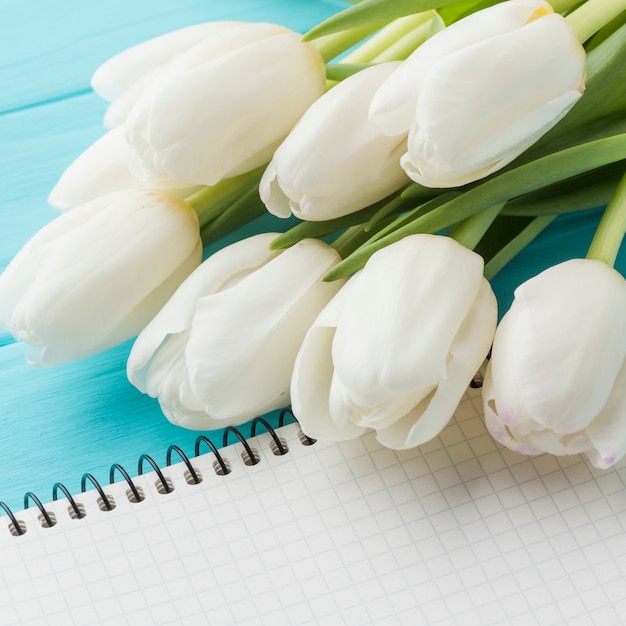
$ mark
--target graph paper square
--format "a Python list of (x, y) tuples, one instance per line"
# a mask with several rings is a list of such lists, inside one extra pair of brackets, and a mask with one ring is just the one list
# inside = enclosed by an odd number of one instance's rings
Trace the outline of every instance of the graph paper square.
[(469, 390), (449, 425), (434, 440), (418, 449), (398, 452), (380, 447), (372, 432), (349, 442), (302, 445), (296, 423), (279, 430), (290, 451), (278, 456), (271, 452), (269, 433), (249, 440), (262, 459), (256, 466), (245, 465), (240, 442), (220, 451), (233, 468), (225, 477), (215, 474), (212, 454), (197, 456), (192, 463), (204, 478), (198, 486), (185, 482), (183, 462), (162, 469), (174, 486), (172, 493), (160, 494), (154, 471), (132, 479), (147, 497), (140, 503), (129, 502), (125, 481), (105, 487), (117, 506), (111, 511), (100, 511), (95, 490), (76, 495), (88, 515), (82, 519), (71, 519), (65, 499), (44, 505), (56, 516), (57, 525), (43, 529), (36, 506), (15, 514), (28, 528), (23, 536), (12, 536), (5, 516), (0, 524), (0, 612), (3, 624), (126, 624), (245, 625), (472, 624), (586, 624), (618, 625), (626, 621), (626, 467), (622, 464), (605, 471), (595, 470), (583, 457), (519, 456), (497, 445), (485, 431), (477, 390)]

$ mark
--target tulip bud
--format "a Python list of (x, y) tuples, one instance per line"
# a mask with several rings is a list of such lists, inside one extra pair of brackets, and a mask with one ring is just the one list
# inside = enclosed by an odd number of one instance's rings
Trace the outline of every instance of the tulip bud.
[(503, 318), (496, 332), (492, 354), (483, 385), (484, 410), (488, 430), (497, 441), (522, 454), (550, 453), (555, 455), (586, 454), (594, 466), (606, 469), (626, 454), (626, 281), (618, 272), (600, 261), (577, 258), (552, 267), (518, 287), (512, 306)]
[[(48, 203), (57, 210), (65, 211), (104, 195), (117, 191), (144, 188), (143, 184), (130, 173), (128, 162), (128, 146), (124, 137), (123, 129), (119, 127), (105, 134), (74, 160), (63, 173), (48, 197)], [(195, 186), (191, 187), (175, 181), (170, 181), (174, 187), (166, 190), (171, 194), (181, 197), (187, 197), (197, 190)]]
[(292, 214), (304, 220), (326, 220), (342, 216), (366, 207), (394, 192), (409, 181), (399, 162), (400, 157), (406, 150), (406, 133), (392, 137), (384, 136), (368, 119), (369, 102), (377, 89), (399, 63), (386, 63), (366, 69), (344, 80), (325, 94), (310, 107), (275, 153), (260, 183), (260, 195), (270, 212), (280, 217), (288, 217)]
[(307, 330), (319, 312), (337, 292), (342, 283), (323, 283), (322, 278), (340, 258), (335, 251), (319, 240), (306, 239), (288, 249), (275, 251), (268, 248), (277, 233), (266, 233), (242, 240), (213, 254), (185, 281), (167, 304), (138, 337), (128, 359), (127, 372), (130, 382), (143, 392), (158, 399), (164, 413), (171, 422), (189, 429), (213, 429), (239, 423), (288, 404), (290, 379), (296, 354)]
[(41, 229), (19, 252), (0, 276), (0, 325), (10, 331), (15, 338), (32, 345), (26, 357), (31, 364), (48, 366), (75, 360), (100, 352), (135, 336), (152, 318), (180, 284), (201, 261), (202, 250), (197, 217), (189, 205), (177, 198), (158, 192), (126, 191), (100, 197), (60, 216)]
[(321, 313), (307, 334), (297, 358), (291, 388), (292, 408), (305, 433), (315, 438), (339, 440), (355, 437), (372, 428), (381, 444), (397, 450), (418, 446), (436, 436), (451, 418), (463, 394), (488, 352), (496, 326), (497, 306), (491, 287), (482, 275), (483, 259), (448, 237), (418, 234), (407, 237), (375, 253), (361, 271), (355, 275)]
[[(248, 23), (222, 23), (219, 28), (215, 27), (209, 35), (142, 77), (124, 90), (124, 109), (129, 111), (125, 120), (125, 134), (131, 150), (131, 171), (148, 186), (172, 185), (172, 179), (189, 184), (213, 185), (224, 179), (251, 171), (269, 162), (275, 150), (304, 112), (323, 93), (325, 86), (325, 65), (319, 52), (313, 44), (303, 42), (299, 34), (277, 25)], [(128, 55), (146, 57), (142, 49)], [(125, 76), (122, 85), (130, 81)]]
[(400, 160), (410, 179), (428, 187), (454, 187), (480, 179), (504, 167), (535, 142), (564, 116), (582, 95), (585, 77), (585, 52), (566, 20), (542, 0), (510, 0), (476, 12), (444, 29), (422, 44), (382, 86), (372, 101), (370, 112), (372, 121), (385, 133), (393, 135), (408, 131), (408, 151)]

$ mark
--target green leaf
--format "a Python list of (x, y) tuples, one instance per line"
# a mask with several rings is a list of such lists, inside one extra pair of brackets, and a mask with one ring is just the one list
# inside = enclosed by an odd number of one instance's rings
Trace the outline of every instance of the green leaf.
[(367, 243), (331, 270), (324, 280), (333, 280), (347, 276), (361, 268), (376, 251), (409, 235), (424, 232), (436, 232), (494, 205), (501, 203), (561, 181), (626, 158), (626, 133), (591, 142), (556, 152), (503, 173), (476, 186), (455, 197), (437, 208), (398, 228), (383, 237)]
[(605, 206), (612, 196), (626, 168), (626, 161), (621, 161), (614, 164), (600, 168), (565, 181), (548, 186), (540, 190), (517, 198), (508, 202), (503, 210), (501, 215), (516, 216), (530, 216), (553, 215), (573, 212)]
[(327, 35), (351, 29), (368, 24), (386, 20), (390, 20), (454, 4), (459, 0), (362, 0), (362, 1), (332, 16), (315, 27), (303, 36), (303, 40), (312, 40)]

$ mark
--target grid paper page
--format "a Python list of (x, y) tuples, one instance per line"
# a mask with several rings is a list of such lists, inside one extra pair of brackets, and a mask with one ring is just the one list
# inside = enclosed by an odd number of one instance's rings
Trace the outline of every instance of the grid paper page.
[(232, 464), (232, 473), (220, 477), (213, 471), (213, 454), (202, 455), (192, 461), (204, 478), (198, 486), (186, 483), (182, 462), (163, 469), (176, 489), (170, 494), (159, 494), (154, 472), (133, 479), (147, 497), (140, 503), (129, 502), (124, 481), (104, 488), (115, 499), (116, 509), (102, 513), (94, 490), (75, 496), (88, 515), (80, 520), (70, 518), (66, 499), (45, 505), (58, 521), (52, 528), (42, 528), (34, 505), (16, 516), (27, 525), (27, 533), (16, 538), (0, 523), (0, 614), (2, 624), (179, 624), (192, 625), (407, 624), (618, 625), (626, 619), (626, 465), (606, 471), (595, 470), (583, 458), (523, 457), (500, 447), (487, 434), (480, 414), (479, 393), (472, 390), (440, 437), (416, 450), (396, 452), (381, 448), (371, 435), (340, 444), (301, 445), (295, 423), (278, 431), (290, 447), (287, 455), (275, 456), (270, 449), (271, 436), (264, 434), (250, 440), (261, 456), (259, 465), (245, 466), (239, 442), (222, 451)]

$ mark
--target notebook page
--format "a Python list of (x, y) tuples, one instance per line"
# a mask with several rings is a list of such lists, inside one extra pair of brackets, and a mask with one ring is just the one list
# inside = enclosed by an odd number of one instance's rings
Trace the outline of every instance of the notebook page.
[(53, 528), (41, 528), (35, 505), (16, 515), (29, 529), (19, 538), (6, 531), (7, 516), (0, 519), (0, 612), (3, 624), (233, 624), (242, 625), (349, 624), (524, 624), (622, 624), (626, 613), (626, 468), (624, 464), (607, 471), (597, 471), (581, 458), (527, 457), (516, 455), (492, 442), (482, 422), (478, 392), (472, 390), (440, 437), (416, 450), (396, 452), (381, 448), (371, 435), (339, 444), (301, 445), (296, 424), (278, 430), (290, 449), (284, 456), (275, 456), (270, 449), (271, 436), (264, 434), (250, 440), (261, 456), (260, 464), (247, 467), (241, 457), (243, 447), (239, 442), (222, 451), (232, 464), (232, 473), (219, 477), (214, 471), (212, 453), (191, 460), (204, 478), (199, 485), (186, 484), (183, 462), (163, 469), (175, 488), (170, 494), (159, 494), (154, 471), (132, 480), (146, 493), (143, 502), (130, 503), (124, 480), (104, 488), (117, 507), (108, 513), (99, 510), (96, 490), (76, 495), (88, 515), (82, 519), (70, 519), (65, 499), (44, 506), (58, 518)]

